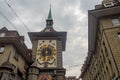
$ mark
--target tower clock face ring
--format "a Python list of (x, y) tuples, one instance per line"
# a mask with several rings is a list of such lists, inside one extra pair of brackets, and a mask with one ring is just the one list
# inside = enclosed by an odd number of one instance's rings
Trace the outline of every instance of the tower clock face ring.
[(44, 45), (40, 47), (39, 50), (39, 55), (38, 53), (39, 57), (39, 60), (44, 62), (48, 62), (54, 60), (56, 53), (56, 49), (51, 45)]

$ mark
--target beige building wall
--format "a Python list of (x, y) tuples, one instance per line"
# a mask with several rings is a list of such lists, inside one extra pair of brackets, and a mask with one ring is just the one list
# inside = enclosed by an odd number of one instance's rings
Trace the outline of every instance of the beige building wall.
[[(102, 26), (105, 27), (105, 31), (104, 34), (107, 38), (107, 41), (106, 42), (108, 43), (107, 48), (109, 45), (110, 49), (109, 51), (111, 51), (108, 53), (111, 53), (110, 56), (107, 57), (110, 59), (114, 59), (112, 61), (114, 64), (114, 68), (115, 66), (119, 73), (120, 71), (120, 39), (119, 35), (120, 29), (120, 25), (115, 26), (112, 22), (113, 18), (114, 19), (117, 19), (120, 21), (119, 17), (120, 19), (120, 15), (116, 16), (115, 17), (115, 18), (114, 17), (114, 16), (109, 18), (108, 21), (104, 19), (104, 20), (100, 22), (104, 25)], [(105, 21), (106, 23), (107, 24), (104, 23)], [(106, 27), (109, 26), (111, 27)]]
[(11, 52), (10, 58), (10, 62), (12, 65), (15, 73), (17, 73), (18, 70), (20, 70), (20, 71), (23, 75), (25, 78), (26, 72), (25, 67), (27, 64), (26, 65), (25, 61), (19, 52), (17, 52), (18, 58), (19, 59), (15, 59), (15, 55), (16, 51), (15, 47), (11, 44), (6, 44), (5, 47), (4, 51), (1, 55), (0, 53), (0, 65), (6, 61), (7, 61), (9, 55)]
[[(114, 18), (110, 17), (106, 17), (101, 19), (100, 18), (99, 23), (97, 35), (96, 48), (94, 49), (96, 49), (92, 56), (91, 61), (89, 66), (86, 67), (88, 67), (85, 72), (85, 74), (83, 78), (83, 80), (116, 80), (117, 78), (120, 74), (120, 39), (118, 35), (118, 34), (120, 31), (120, 25), (118, 26), (114, 26), (112, 23), (112, 19)], [(118, 18), (120, 17), (119, 15)]]
[[(103, 11), (102, 10), (102, 9), (99, 10), (94, 10), (93, 9), (93, 13), (89, 14), (91, 18), (91, 14), (93, 15), (97, 15), (96, 20), (97, 22), (97, 23), (91, 21), (93, 23), (88, 23), (91, 24), (97, 24), (97, 25), (93, 27), (96, 27), (96, 33), (95, 38), (94, 35), (90, 35), (92, 36), (90, 37), (89, 38), (90, 41), (90, 38), (94, 38), (95, 40), (95, 48), (91, 52), (89, 49), (88, 55), (81, 71), (82, 71), (82, 72), (81, 76), (82, 80), (119, 80), (120, 78), (120, 14), (117, 14), (107, 15), (108, 13), (106, 12), (105, 14), (104, 11), (104, 9), (108, 10), (109, 12), (109, 8), (104, 8), (103, 7)], [(101, 10), (101, 12), (103, 12), (103, 13), (101, 13), (101, 15), (100, 16), (99, 12)], [(92, 47), (94, 44), (92, 45), (93, 44), (89, 45)], [(102, 0), (105, 1), (110, 1), (108, 0)], [(111, 9), (112, 11), (112, 7), (110, 7)], [(115, 13), (113, 12), (111, 11), (111, 13)], [(105, 15), (106, 16), (101, 16), (103, 15)], [(91, 27), (92, 29), (94, 28), (92, 27)], [(118, 8), (117, 5), (116, 7)], [(98, 11), (98, 15), (97, 12), (97, 11)], [(93, 19), (92, 17), (91, 20)], [(97, 18), (98, 17), (100, 18)]]

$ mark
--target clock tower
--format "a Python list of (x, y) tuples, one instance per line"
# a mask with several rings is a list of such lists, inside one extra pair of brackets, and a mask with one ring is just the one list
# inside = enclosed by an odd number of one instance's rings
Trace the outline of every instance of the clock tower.
[(46, 21), (46, 27), (40, 32), (30, 32), (28, 33), (31, 41), (33, 45), (32, 48), (33, 61), (34, 61), (30, 68), (29, 69), (28, 80), (63, 80), (65, 79), (65, 75), (66, 69), (63, 68), (62, 53), (64, 50), (65, 52), (66, 38), (67, 32), (56, 32), (58, 31), (54, 30), (53, 25), (53, 21), (51, 11), (51, 6), (50, 8), (47, 20)]

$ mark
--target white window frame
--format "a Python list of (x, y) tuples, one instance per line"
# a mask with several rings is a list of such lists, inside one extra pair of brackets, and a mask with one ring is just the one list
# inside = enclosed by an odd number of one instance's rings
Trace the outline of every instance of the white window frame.
[(106, 2), (105, 4), (104, 2), (104, 7), (109, 7), (114, 6), (114, 3), (112, 2)]
[(5, 35), (5, 33), (0, 33), (0, 37), (4, 37)]
[(116, 28), (116, 26), (120, 26), (120, 19), (118, 18), (114, 18), (112, 19), (112, 23)]

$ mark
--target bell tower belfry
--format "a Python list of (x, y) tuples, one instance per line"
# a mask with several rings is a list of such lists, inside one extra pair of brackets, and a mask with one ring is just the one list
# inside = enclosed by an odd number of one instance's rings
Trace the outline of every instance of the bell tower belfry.
[(28, 33), (33, 46), (32, 47), (32, 53), (34, 62), (29, 69), (28, 80), (34, 80), (34, 78), (35, 76), (35, 79), (40, 80), (65, 80), (65, 75), (66, 69), (63, 68), (62, 53), (64, 51), (65, 51), (66, 40), (67, 32), (58, 32), (55, 30), (54, 30), (53, 26), (53, 22), (51, 10), (51, 6), (48, 14), (48, 18), (46, 20), (46, 27), (40, 32), (30, 32)]

